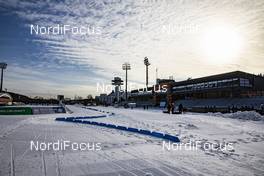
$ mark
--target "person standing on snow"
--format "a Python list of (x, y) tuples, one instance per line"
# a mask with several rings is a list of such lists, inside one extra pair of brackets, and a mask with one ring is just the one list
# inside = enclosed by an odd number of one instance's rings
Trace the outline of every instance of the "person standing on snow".
[(169, 104), (168, 102), (167, 109), (167, 111), (170, 115), (171, 106), (170, 102)]
[(175, 105), (173, 101), (171, 104), (171, 113), (174, 114)]
[(179, 113), (182, 114), (183, 110), (183, 105), (181, 103), (178, 107)]

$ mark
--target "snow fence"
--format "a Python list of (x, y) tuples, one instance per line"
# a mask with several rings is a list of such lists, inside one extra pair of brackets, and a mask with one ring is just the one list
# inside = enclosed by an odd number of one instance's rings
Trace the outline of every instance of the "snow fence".
[(87, 119), (102, 118), (107, 117), (107, 115), (100, 115), (98, 116), (93, 116), (75, 117), (66, 117), (56, 118), (56, 121), (62, 121), (66, 122), (79, 123), (93, 125), (103, 127), (125, 131), (139, 134), (146, 135), (162, 139), (167, 140), (174, 142), (180, 142), (179, 138), (177, 136), (169, 135), (171, 134), (166, 134), (159, 132), (142, 129), (135, 128), (117, 125), (104, 123), (87, 120)]

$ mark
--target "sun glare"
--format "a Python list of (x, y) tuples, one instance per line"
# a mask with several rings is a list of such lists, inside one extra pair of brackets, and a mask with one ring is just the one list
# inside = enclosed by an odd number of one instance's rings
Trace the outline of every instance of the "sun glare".
[(226, 64), (231, 62), (238, 56), (241, 51), (242, 44), (242, 40), (238, 32), (230, 28), (222, 26), (223, 27), (217, 27), (209, 28), (205, 33), (203, 40), (202, 46), (206, 56), (206, 60), (211, 63), (216, 64)]

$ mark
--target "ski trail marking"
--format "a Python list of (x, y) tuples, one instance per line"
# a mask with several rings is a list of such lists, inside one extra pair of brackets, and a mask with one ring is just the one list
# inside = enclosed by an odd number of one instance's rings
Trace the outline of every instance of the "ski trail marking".
[(41, 153), (42, 165), (42, 172), (43, 176), (46, 176), (47, 175), (46, 170), (46, 165), (44, 156), (44, 152)]
[(11, 156), (10, 166), (11, 172), (11, 176), (15, 176), (15, 171), (14, 158), (14, 151), (12, 143), (10, 147), (11, 151), (11, 155), (10, 158)]

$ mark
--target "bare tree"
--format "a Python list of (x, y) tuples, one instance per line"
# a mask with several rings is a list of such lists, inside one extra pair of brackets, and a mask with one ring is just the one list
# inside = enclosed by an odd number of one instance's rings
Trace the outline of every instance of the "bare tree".
[(87, 99), (93, 99), (93, 97), (90, 93), (87, 97)]

